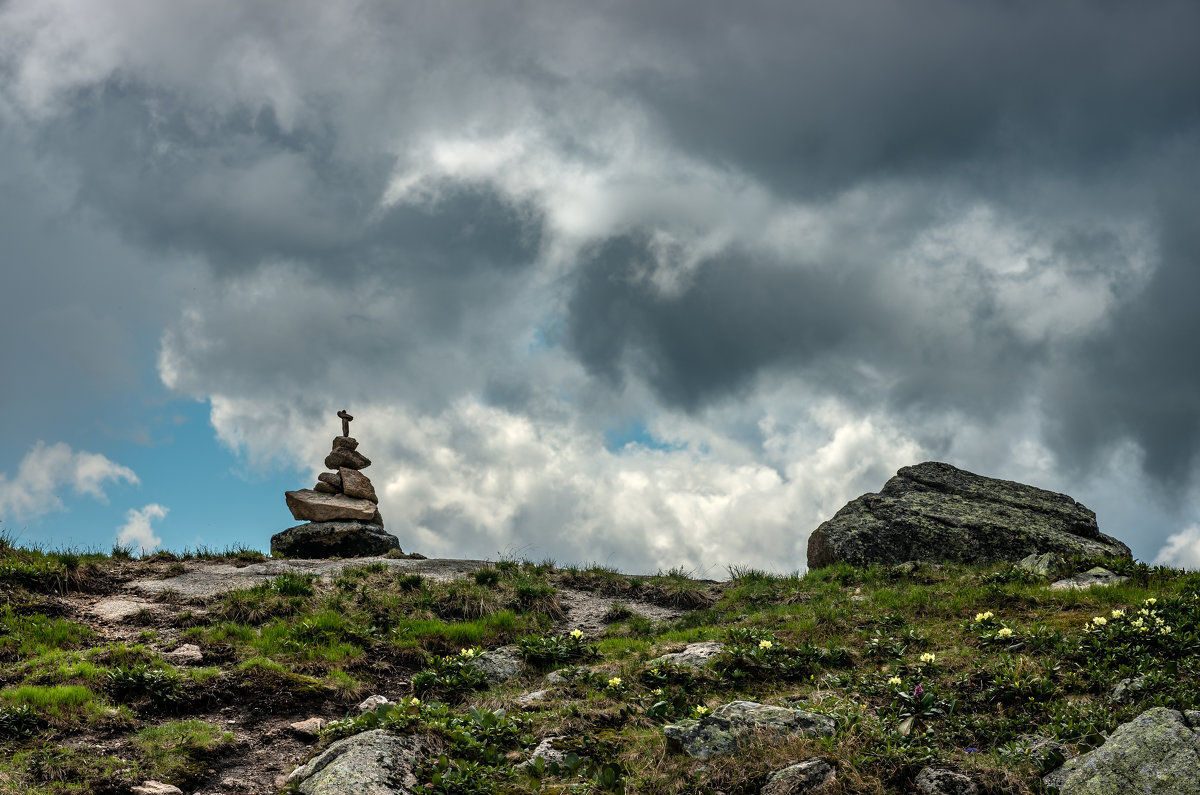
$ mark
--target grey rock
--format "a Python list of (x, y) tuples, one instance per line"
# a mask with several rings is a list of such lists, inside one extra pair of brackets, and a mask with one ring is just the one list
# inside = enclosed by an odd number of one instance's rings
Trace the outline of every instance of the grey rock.
[(1065, 559), (1060, 555), (1053, 552), (1032, 553), (1018, 562), (1015, 568), (1047, 579), (1055, 576), (1065, 565)]
[(726, 753), (736, 748), (741, 738), (748, 733), (802, 734), (812, 736), (829, 736), (835, 733), (836, 724), (828, 717), (805, 711), (744, 701), (736, 701), (721, 706), (699, 720), (691, 719), (664, 726), (664, 732), (670, 748), (684, 752), (695, 758), (706, 759), (715, 754)]
[(377, 510), (377, 506), (368, 500), (353, 498), (340, 494), (326, 494), (307, 489), (285, 492), (286, 503), (294, 518), (301, 521), (322, 522), (341, 520), (360, 521), (371, 521)]
[(343, 449), (353, 451), (357, 449), (359, 443), (355, 438), (346, 436), (338, 436), (333, 439), (332, 450)]
[(1185, 710), (1183, 713), (1185, 723), (1192, 729), (1200, 730), (1200, 710)]
[(337, 448), (325, 457), (324, 463), (327, 468), (335, 470), (343, 468), (358, 470), (364, 469), (372, 465), (370, 460), (357, 451), (344, 448)]
[(320, 731), (328, 723), (325, 719), (318, 717), (312, 717), (302, 721), (294, 722), (289, 725), (290, 730), (298, 736), (308, 738), (314, 738), (318, 736)]
[(1086, 572), (1078, 574), (1072, 577), (1060, 580), (1051, 584), (1050, 589), (1055, 590), (1086, 589), (1096, 586), (1105, 586), (1117, 584), (1127, 581), (1129, 577), (1118, 575), (1111, 571), (1100, 567), (1094, 567)]
[(516, 699), (516, 703), (522, 707), (528, 709), (535, 709), (541, 704), (547, 701), (551, 693), (550, 689), (542, 689), (520, 695)]
[(184, 795), (178, 787), (154, 780), (148, 780), (139, 785), (135, 786), (131, 788), (132, 795)]
[(1014, 742), (1014, 746), (1036, 763), (1040, 765), (1047, 760), (1053, 754), (1058, 754), (1065, 760), (1075, 755), (1071, 748), (1053, 738), (1034, 735), (1023, 735)]
[(364, 499), (376, 504), (379, 501), (373, 486), (368, 477), (355, 470), (342, 467), (339, 472), (342, 482), (342, 490), (348, 497)]
[(420, 789), (414, 770), (424, 742), (417, 736), (398, 736), (381, 729), (375, 729), (335, 742), (324, 751), (288, 776), (287, 783), (295, 786), (301, 795), (412, 795)]
[(688, 644), (682, 651), (665, 654), (651, 661), (650, 666), (669, 664), (685, 665), (692, 667), (703, 667), (724, 650), (724, 644), (717, 642), (701, 642)]
[(342, 490), (342, 478), (341, 478), (340, 470), (337, 472), (323, 472), (318, 475), (318, 480), (327, 484), (335, 488), (336, 492), (340, 493)]
[(761, 795), (819, 795), (830, 791), (836, 779), (836, 769), (824, 760), (817, 757), (813, 757), (782, 769), (771, 774), (765, 786), (760, 790)]
[(562, 763), (568, 752), (554, 748), (554, 743), (568, 738), (561, 736), (550, 736), (541, 740), (532, 753), (529, 759), (521, 765), (524, 766), (531, 766), (536, 759), (542, 759), (548, 764)]
[(376, 694), (368, 697), (356, 706), (360, 714), (376, 710), (379, 706), (390, 705), (395, 703), (390, 700), (385, 696)]
[(273, 555), (292, 558), (317, 559), (336, 557), (361, 557), (387, 554), (392, 549), (401, 549), (397, 537), (385, 532), (382, 526), (363, 522), (332, 521), (328, 522), (313, 522), (295, 526), (274, 535), (271, 539), (271, 551)]
[(1132, 793), (1153, 793), (1157, 795), (1194, 795), (1198, 791), (1197, 772), (1200, 768), (1200, 731), (1189, 726), (1181, 712), (1156, 706), (1117, 728), (1099, 748), (1069, 760), (1059, 769), (1042, 778), (1045, 785), (1057, 787), (1062, 795), (1128, 795)]
[(572, 667), (556, 670), (551, 672), (545, 676), (544, 682), (551, 685), (562, 684), (566, 684), (591, 675), (593, 673), (592, 669), (584, 667)]
[(313, 486), (312, 490), (317, 492), (329, 494), (336, 494), (341, 493), (339, 489), (328, 483), (323, 481), (319, 481)]
[(699, 720), (688, 719), (664, 726), (663, 730), (669, 750), (685, 753), (694, 758), (705, 760), (714, 755), (733, 752), (739, 743), (729, 720), (708, 715)]
[(504, 683), (519, 676), (524, 671), (524, 663), (517, 646), (503, 646), (486, 652), (475, 659), (474, 665), (482, 670), (488, 681), (492, 685)]
[(979, 789), (972, 779), (965, 775), (954, 771), (940, 768), (926, 767), (920, 771), (915, 781), (918, 792), (922, 795), (977, 795)]
[(975, 475), (937, 461), (901, 468), (877, 494), (866, 494), (850, 502), (810, 534), (808, 546), (808, 565), (811, 570), (840, 562), (858, 566), (914, 561), (983, 564), (1007, 561), (1016, 562), (1033, 553), (1054, 552), (1066, 555), (1132, 555), (1127, 545), (1099, 532), (1094, 513), (1069, 497), (1023, 484)]
[(182, 644), (175, 649), (163, 655), (164, 659), (175, 665), (189, 664), (193, 664), (201, 662), (203, 658), (203, 653), (197, 644)]

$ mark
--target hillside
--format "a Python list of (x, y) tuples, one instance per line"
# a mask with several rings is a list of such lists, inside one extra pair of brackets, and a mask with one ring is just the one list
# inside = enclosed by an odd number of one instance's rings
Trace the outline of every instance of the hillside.
[[(413, 773), (422, 791), (446, 793), (591, 792), (759, 793), (774, 771), (817, 756), (837, 772), (824, 792), (912, 792), (919, 772), (930, 766), (966, 773), (984, 793), (1042, 793), (1041, 775), (1153, 706), (1200, 709), (1200, 575), (1114, 559), (1101, 561), (1130, 581), (1086, 590), (1051, 590), (1045, 580), (1007, 564), (982, 568), (905, 565), (856, 569), (841, 564), (799, 577), (733, 568), (726, 582), (696, 580), (679, 571), (632, 577), (603, 567), (517, 561), (432, 561), (382, 558), (332, 562), (268, 561), (254, 551), (160, 553), (137, 560), (120, 548), (110, 555), (25, 549), (3, 543), (0, 560), (0, 793), (127, 793), (149, 779), (205, 795), (295, 791), (285, 780), (294, 768), (339, 739), (382, 727), (420, 750)], [(738, 736), (738, 752), (694, 758), (675, 740), (736, 700), (778, 706), (831, 723), (827, 735), (766, 722)], [(690, 650), (708, 659), (657, 659), (702, 642), (720, 643)], [(361, 713), (356, 705), (376, 693), (394, 702)], [(548, 737), (541, 762), (518, 768)], [(1077, 560), (1074, 571), (1102, 562)]]

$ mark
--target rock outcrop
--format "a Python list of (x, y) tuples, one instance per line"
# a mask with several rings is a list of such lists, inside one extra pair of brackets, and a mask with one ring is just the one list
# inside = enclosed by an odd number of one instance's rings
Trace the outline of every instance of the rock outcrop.
[(835, 733), (836, 723), (826, 716), (797, 709), (773, 706), (747, 701), (735, 701), (716, 708), (713, 712), (698, 719), (688, 719), (664, 726), (663, 730), (669, 748), (703, 760), (715, 755), (734, 751), (746, 735), (753, 733), (765, 733), (781, 735), (796, 734), (815, 736), (831, 736)]
[(1117, 728), (1099, 748), (1069, 760), (1061, 767), (1044, 777), (1044, 784), (1057, 788), (1061, 795), (1121, 795), (1125, 793), (1154, 793), (1158, 795), (1184, 795), (1196, 793), (1198, 789), (1197, 772), (1200, 768), (1200, 711), (1181, 712), (1157, 706)]
[(808, 565), (811, 570), (840, 562), (858, 566), (916, 561), (985, 564), (1007, 561), (1017, 562), (1030, 555), (1052, 552), (1068, 555), (1132, 555), (1127, 545), (1099, 531), (1094, 513), (1068, 496), (1023, 484), (975, 475), (944, 463), (930, 462), (903, 468), (877, 494), (866, 494), (850, 502), (811, 534), (808, 546)]
[(371, 461), (357, 451), (358, 441), (348, 435), (350, 416), (343, 411), (337, 415), (342, 419), (343, 433), (334, 438), (331, 453), (325, 458), (325, 466), (336, 471), (321, 473), (312, 489), (285, 492), (286, 503), (294, 518), (308, 523), (289, 528), (271, 537), (271, 550), (273, 555), (310, 558), (353, 557), (380, 555), (399, 549), (398, 538), (384, 531), (382, 517), (378, 509), (378, 498), (372, 483), (360, 470), (370, 466)]
[(420, 789), (414, 771), (423, 743), (419, 737), (392, 734), (382, 729), (374, 729), (337, 741), (309, 762), (293, 771), (286, 782), (303, 795), (411, 795)]

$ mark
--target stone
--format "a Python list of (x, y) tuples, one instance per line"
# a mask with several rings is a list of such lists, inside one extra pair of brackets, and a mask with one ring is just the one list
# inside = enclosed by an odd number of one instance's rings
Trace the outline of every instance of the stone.
[(808, 567), (813, 570), (839, 562), (861, 567), (910, 561), (982, 564), (1019, 561), (1033, 553), (1055, 552), (1064, 555), (1132, 557), (1129, 548), (1118, 540), (1099, 532), (1094, 513), (1070, 497), (1023, 484), (976, 475), (937, 461), (901, 468), (877, 494), (866, 494), (852, 501), (812, 532), (808, 545)]
[(835, 722), (828, 717), (800, 710), (773, 706), (747, 701), (735, 701), (718, 707), (710, 714), (698, 719), (688, 719), (664, 726), (663, 730), (669, 747), (699, 759), (707, 759), (713, 755), (730, 752), (737, 747), (741, 738), (749, 733), (801, 734), (808, 736), (832, 736), (836, 728)]
[(376, 694), (369, 697), (357, 705), (360, 714), (368, 712), (375, 711), (379, 706), (391, 705), (395, 704), (385, 696)]
[(542, 689), (523, 694), (516, 698), (516, 703), (521, 707), (525, 709), (537, 709), (539, 705), (547, 701), (552, 693), (549, 689)]
[(353, 451), (357, 449), (359, 443), (355, 438), (347, 436), (338, 436), (333, 439), (332, 450), (344, 449), (346, 450)]
[(327, 723), (325, 719), (318, 717), (312, 717), (303, 721), (295, 722), (289, 725), (290, 730), (295, 734), (301, 737), (308, 738), (314, 738), (318, 736), (320, 731)]
[(781, 769), (771, 774), (766, 784), (760, 791), (760, 795), (821, 795), (830, 791), (836, 779), (836, 769), (821, 758), (814, 757)]
[(312, 490), (322, 493), (333, 494), (341, 493), (339, 489), (328, 483), (323, 481), (319, 481), (314, 485)]
[(545, 684), (556, 685), (568, 684), (593, 675), (594, 671), (589, 668), (581, 666), (575, 666), (556, 670), (551, 672), (545, 676), (544, 680)]
[(358, 470), (365, 469), (371, 465), (371, 460), (356, 451), (344, 448), (336, 448), (325, 458), (324, 463), (328, 469), (337, 470), (343, 468)]
[(503, 646), (486, 652), (475, 659), (473, 664), (483, 671), (489, 684), (494, 685), (509, 681), (519, 676), (524, 671), (524, 663), (517, 646)]
[(353, 498), (339, 494), (324, 494), (310, 489), (285, 492), (286, 503), (294, 518), (301, 521), (324, 522), (339, 520), (371, 521), (377, 510), (377, 506), (368, 500)]
[(675, 664), (698, 668), (709, 664), (711, 660), (723, 651), (724, 645), (719, 642), (700, 642), (687, 645), (683, 650), (663, 655), (651, 661), (650, 666)]
[(423, 739), (414, 735), (394, 735), (382, 729), (374, 729), (337, 741), (304, 765), (296, 769), (288, 776), (287, 784), (303, 795), (412, 795), (421, 790), (414, 771), (424, 746)]
[(1106, 586), (1126, 582), (1129, 578), (1125, 576), (1118, 575), (1107, 569), (1100, 567), (1094, 567), (1086, 572), (1078, 574), (1072, 577), (1056, 581), (1049, 586), (1053, 590), (1085, 589), (1097, 586)]
[(384, 531), (381, 525), (362, 522), (333, 521), (329, 522), (313, 522), (295, 526), (274, 535), (271, 539), (271, 552), (273, 556), (306, 559), (346, 558), (385, 555), (390, 551), (400, 549), (398, 538)]
[(154, 780), (146, 780), (141, 785), (133, 786), (130, 791), (134, 795), (183, 795), (182, 790), (175, 786)]
[(337, 493), (341, 493), (343, 489), (341, 476), (340, 472), (323, 472), (318, 475), (318, 481), (323, 482), (333, 487)]
[(374, 503), (378, 503), (378, 498), (371, 482), (368, 477), (353, 469), (342, 468), (338, 471), (341, 477), (343, 493), (348, 497), (364, 499)]
[(1052, 552), (1040, 553), (1032, 553), (1017, 563), (1016, 568), (1034, 575), (1049, 579), (1055, 576), (1067, 564), (1062, 556)]
[(1125, 795), (1129, 793), (1154, 793), (1158, 795), (1194, 795), (1197, 791), (1197, 772), (1200, 768), (1200, 730), (1189, 726), (1183, 713), (1163, 707), (1155, 707), (1116, 728), (1101, 747), (1067, 761), (1059, 768), (1043, 777), (1043, 784), (1057, 788), (1061, 795)]
[(1111, 692), (1110, 696), (1113, 700), (1122, 702), (1132, 700), (1134, 695), (1138, 692), (1144, 690), (1148, 683), (1148, 679), (1144, 674), (1135, 678), (1131, 677), (1120, 680)]
[(194, 664), (201, 662), (203, 658), (203, 654), (199, 646), (195, 644), (183, 644), (171, 651), (163, 654), (164, 659), (175, 665)]
[(920, 771), (915, 780), (917, 791), (922, 795), (977, 795), (979, 789), (972, 779), (961, 773), (943, 768), (927, 767)]
[(553, 743), (567, 739), (565, 736), (556, 736), (543, 738), (533, 751), (529, 759), (524, 762), (522, 766), (530, 766), (538, 759), (542, 759), (547, 765), (562, 764), (568, 752), (555, 748)]

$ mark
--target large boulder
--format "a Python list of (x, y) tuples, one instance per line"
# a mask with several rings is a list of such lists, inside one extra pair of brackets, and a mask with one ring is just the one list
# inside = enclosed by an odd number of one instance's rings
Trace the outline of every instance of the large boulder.
[(287, 782), (303, 795), (412, 795), (420, 790), (414, 771), (423, 746), (422, 740), (414, 736), (399, 736), (377, 728), (337, 741), (309, 762), (298, 768), (288, 777)]
[(1129, 548), (1118, 540), (1099, 532), (1094, 513), (1068, 496), (1023, 484), (976, 475), (937, 461), (902, 468), (877, 494), (866, 494), (850, 502), (811, 534), (808, 546), (808, 565), (811, 570), (840, 562), (860, 566), (918, 561), (984, 564), (1008, 561), (1017, 562), (1034, 553), (1054, 552), (1066, 555), (1103, 555), (1132, 556)]
[(370, 522), (374, 517), (378, 506), (369, 500), (351, 497), (341, 494), (331, 494), (305, 489), (285, 492), (286, 503), (294, 518), (301, 521), (322, 522), (345, 520)]
[(1061, 767), (1044, 777), (1044, 784), (1058, 788), (1060, 795), (1125, 795), (1129, 793), (1153, 793), (1157, 795), (1193, 795), (1199, 790), (1197, 774), (1200, 769), (1200, 712), (1189, 711), (1185, 713), (1157, 706), (1117, 728), (1099, 748), (1069, 760)]
[(330, 522), (312, 522), (296, 526), (271, 536), (271, 554), (277, 556), (310, 559), (359, 557), (383, 555), (394, 549), (399, 550), (400, 545), (397, 537), (386, 532), (382, 526), (365, 522), (334, 521)]

